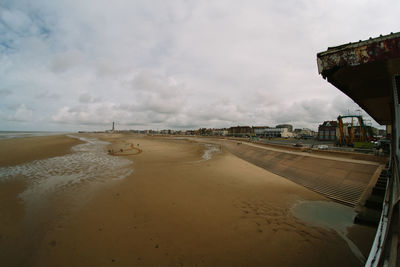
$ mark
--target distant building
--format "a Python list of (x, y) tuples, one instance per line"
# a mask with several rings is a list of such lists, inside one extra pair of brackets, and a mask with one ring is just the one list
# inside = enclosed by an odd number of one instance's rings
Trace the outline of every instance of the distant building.
[(197, 131), (193, 130), (187, 130), (186, 133), (186, 135), (195, 135), (195, 132)]
[(256, 136), (264, 136), (266, 131), (266, 129), (268, 129), (271, 127), (267, 126), (252, 126), (253, 131)]
[(175, 134), (176, 131), (172, 129), (164, 129), (159, 132), (162, 134), (166, 134), (170, 135), (171, 134)]
[(336, 141), (338, 133), (338, 122), (336, 121), (324, 121), (324, 123), (318, 126), (318, 132), (317, 139), (320, 141)]
[(229, 134), (227, 133), (229, 133), (227, 129), (223, 128), (221, 129), (212, 129), (212, 135), (217, 136), (225, 136)]
[(278, 126), (277, 124), (275, 128), (287, 128), (289, 132), (292, 132), (293, 130), (293, 126), (290, 124), (279, 124)]
[(265, 130), (264, 137), (269, 137), (267, 138), (274, 137), (279, 137), (286, 138), (293, 137), (294, 135), (292, 132), (288, 131), (288, 128), (269, 128)]
[(228, 135), (232, 136), (241, 137), (249, 136), (253, 134), (254, 133), (252, 128), (249, 126), (237, 126), (235, 127), (230, 127), (228, 130)]
[(378, 129), (378, 134), (377, 135), (381, 137), (386, 137), (386, 130), (384, 129)]
[(303, 128), (301, 129), (294, 129), (294, 133), (295, 137), (300, 138), (307, 138), (305, 139), (315, 138), (317, 134), (316, 132), (308, 128)]

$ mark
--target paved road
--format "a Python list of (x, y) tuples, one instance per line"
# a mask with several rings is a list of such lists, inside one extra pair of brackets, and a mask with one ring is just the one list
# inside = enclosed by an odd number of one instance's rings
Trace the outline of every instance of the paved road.
[(331, 147), (334, 146), (334, 143), (330, 141), (320, 141), (312, 139), (268, 139), (261, 139), (258, 141), (265, 143), (275, 144), (286, 145), (292, 145), (298, 143), (296, 142), (300, 142), (305, 145), (315, 145), (313, 146), (322, 145), (327, 145)]
[(298, 155), (311, 157), (318, 158), (333, 160), (347, 162), (357, 163), (373, 165), (380, 165), (380, 163), (372, 161), (361, 160), (338, 157), (332, 156), (320, 155), (312, 154), (308, 152), (303, 152), (289, 151), (285, 149), (274, 148), (268, 147), (262, 145), (254, 144), (255, 143), (242, 142), (243, 146), (244, 145), (252, 146), (268, 150)]

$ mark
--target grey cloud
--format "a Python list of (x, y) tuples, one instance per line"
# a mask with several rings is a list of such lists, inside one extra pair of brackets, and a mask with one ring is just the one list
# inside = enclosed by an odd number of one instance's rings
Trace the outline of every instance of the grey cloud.
[[(49, 127), (54, 122), (63, 129), (75, 129), (81, 125), (104, 126), (113, 121), (134, 127), (224, 127), (240, 124), (268, 124), (290, 122), (301, 127), (315, 127), (320, 122), (352, 109), (355, 105), (318, 75), (315, 59), (317, 53), (331, 46), (388, 33), (396, 29), (400, 1), (358, 3), (341, 0), (337, 2), (305, 1), (262, 1), (238, 2), (225, 0), (215, 1), (148, 0), (107, 2), (98, 0), (95, 7), (87, 0), (56, 1), (44, 0), (33, 1), (7, 1), (0, 11), (0, 30), (5, 41), (0, 43), (0, 79), (6, 91), (0, 90), (0, 104), (4, 107), (14, 106), (13, 110), (2, 110), (1, 121), (14, 117), (29, 117), (30, 111), (37, 117), (47, 121)], [(371, 11), (380, 19), (370, 20)], [(19, 104), (25, 102), (25, 109)]]
[(32, 109), (28, 107), (24, 104), (21, 104), (17, 105), (13, 105), (9, 107), (12, 112), (0, 112), (0, 118), (1, 118), (6, 121), (21, 122), (27, 122), (32, 121), (33, 117), (33, 109)]
[(40, 93), (35, 95), (35, 98), (38, 99), (43, 100), (45, 98), (53, 100), (58, 100), (60, 97), (60, 95), (56, 93), (51, 93), (47, 90), (45, 91), (44, 91)]
[(84, 93), (80, 95), (79, 100), (80, 103), (90, 103), (92, 100), (92, 98), (90, 94), (88, 93)]
[(12, 91), (11, 91), (7, 89), (0, 89), (0, 95), (1, 97), (5, 97), (12, 94)]
[(138, 101), (138, 107), (143, 110), (150, 110), (157, 113), (170, 114), (176, 114), (182, 110), (186, 98), (186, 94), (183, 85), (178, 83), (171, 77), (167, 77), (147, 71), (142, 71), (135, 76), (131, 83), (135, 95)]
[(56, 73), (61, 73), (67, 71), (72, 68), (79, 65), (83, 62), (84, 58), (81, 52), (74, 50), (71, 50), (57, 54), (51, 59), (50, 66), (49, 66), (52, 71)]
[(347, 114), (348, 110), (353, 113), (356, 110), (361, 108), (348, 98), (341, 96), (342, 97), (337, 97), (332, 100), (329, 100), (321, 98), (317, 98), (295, 102), (289, 106), (285, 106), (280, 109), (274, 110), (271, 114), (272, 121), (276, 123), (291, 123), (297, 125), (302, 125), (316, 129), (320, 123), (326, 120), (335, 120), (337, 116)]

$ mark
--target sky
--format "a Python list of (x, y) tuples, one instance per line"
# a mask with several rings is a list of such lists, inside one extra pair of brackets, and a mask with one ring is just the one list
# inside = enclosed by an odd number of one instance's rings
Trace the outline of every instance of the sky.
[(400, 1), (396, 0), (346, 0), (334, 1), (312, 0), (245, 0), (129, 0), (125, 1), (49, 0), (0, 0), (0, 130), (76, 131), (81, 130), (109, 130), (114, 120), (117, 129), (176, 129), (217, 128), (241, 125), (273, 126), (288, 122), (296, 128), (306, 127), (315, 130), (324, 120), (334, 120), (339, 114), (362, 113), (374, 127), (378, 125), (349, 98), (321, 77), (317, 71), (316, 54), (330, 47), (400, 31)]

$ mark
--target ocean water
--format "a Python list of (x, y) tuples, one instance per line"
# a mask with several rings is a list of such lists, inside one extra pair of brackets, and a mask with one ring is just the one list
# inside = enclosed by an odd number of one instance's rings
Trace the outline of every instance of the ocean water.
[(26, 190), (19, 195), (28, 205), (33, 204), (41, 199), (45, 199), (46, 195), (76, 186), (81, 183), (94, 182), (104, 182), (117, 179), (122, 179), (131, 174), (133, 170), (130, 166), (132, 162), (126, 159), (109, 155), (106, 151), (106, 145), (109, 143), (92, 138), (86, 138), (70, 135), (70, 137), (79, 139), (86, 142), (72, 147), (71, 153), (65, 155), (31, 162), (14, 166), (0, 168), (0, 182), (9, 179), (23, 179), (28, 185)]

